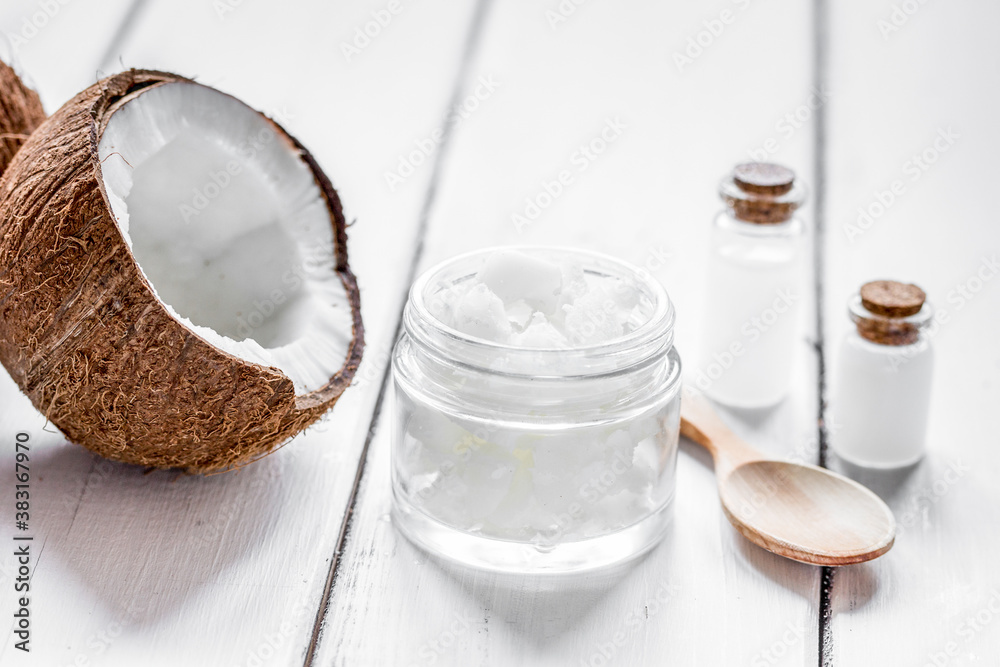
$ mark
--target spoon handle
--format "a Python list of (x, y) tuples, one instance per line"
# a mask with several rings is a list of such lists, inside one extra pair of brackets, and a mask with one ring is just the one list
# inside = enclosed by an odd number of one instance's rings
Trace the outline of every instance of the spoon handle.
[(751, 461), (767, 459), (761, 453), (746, 443), (732, 432), (723, 422), (705, 396), (693, 388), (684, 387), (681, 406), (681, 434), (707, 449), (714, 459), (718, 478), (722, 481), (738, 466)]

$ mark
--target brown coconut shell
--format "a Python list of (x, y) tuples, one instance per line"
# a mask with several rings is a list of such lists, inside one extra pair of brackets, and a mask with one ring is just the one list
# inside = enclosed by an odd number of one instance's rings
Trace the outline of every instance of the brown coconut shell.
[(0, 176), (29, 135), (45, 120), (46, 116), (38, 95), (35, 91), (25, 86), (14, 70), (2, 61), (0, 61)]
[(331, 407), (350, 383), (362, 356), (363, 336), (358, 285), (348, 265), (346, 223), (338, 195), (309, 152), (272, 120), (275, 131), (309, 166), (328, 206), (336, 247), (337, 270), (347, 291), (353, 315), (353, 338), (343, 367), (320, 389), (297, 397), (291, 380), (278, 370), (249, 363), (214, 347), (171, 316), (142, 274), (114, 218), (104, 186), (98, 151), (99, 139), (113, 111), (143, 90), (173, 82), (194, 82), (167, 72), (133, 70), (110, 76), (77, 95), (38, 128), (18, 152), (0, 183), (0, 360), (32, 403), (72, 441), (110, 459), (147, 466), (203, 472), (234, 468), (266, 454), (316, 420)]

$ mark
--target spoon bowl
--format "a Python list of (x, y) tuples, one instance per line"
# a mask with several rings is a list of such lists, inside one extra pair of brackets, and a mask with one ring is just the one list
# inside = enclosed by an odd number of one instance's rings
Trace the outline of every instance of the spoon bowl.
[(741, 440), (725, 426), (702, 395), (686, 389), (682, 402), (682, 434), (709, 450), (715, 462), (721, 504), (730, 523), (750, 541), (778, 555), (809, 564), (838, 566), (868, 561), (885, 553), (893, 546), (896, 523), (891, 511), (876, 494), (854, 481), (825, 469), (814, 466), (768, 459)]
[(729, 520), (738, 531), (753, 542), (774, 553), (803, 562), (820, 565), (842, 565), (867, 561), (882, 555), (892, 547), (896, 525), (891, 513), (878, 497), (862, 485), (818, 467), (771, 460), (758, 460), (739, 465), (719, 488), (723, 508)]

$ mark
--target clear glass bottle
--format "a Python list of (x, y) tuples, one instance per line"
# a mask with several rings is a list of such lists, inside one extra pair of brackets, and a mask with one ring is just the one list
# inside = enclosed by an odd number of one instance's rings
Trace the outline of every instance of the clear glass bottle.
[(919, 286), (881, 280), (865, 284), (849, 304), (849, 314), (855, 325), (846, 335), (840, 346), (831, 395), (831, 412), (832, 420), (831, 445), (839, 457), (856, 465), (877, 468), (903, 467), (917, 462), (924, 454), (933, 369), (933, 349), (925, 332), (933, 318), (933, 310)]
[(735, 407), (754, 408), (771, 406), (781, 401), (789, 389), (796, 340), (800, 332), (799, 305), (806, 296), (802, 262), (804, 224), (794, 214), (805, 199), (805, 188), (797, 182), (792, 171), (779, 165), (763, 163), (740, 164), (720, 185), (720, 194), (727, 208), (718, 214), (713, 224), (700, 364), (693, 376), (695, 385), (719, 403)]
[(588, 569), (627, 560), (649, 550), (663, 535), (674, 490), (680, 407), (680, 359), (673, 345), (674, 309), (662, 285), (635, 267), (596, 253), (552, 248), (518, 248), (520, 252), (560, 263), (571, 261), (590, 275), (619, 277), (638, 287), (643, 323), (620, 338), (583, 347), (528, 349), (478, 339), (446, 326), (436, 315), (450, 287), (475, 277), (492, 250), (460, 256), (429, 270), (413, 284), (404, 313), (404, 331), (393, 352), (394, 393), (392, 458), (393, 518), (404, 535), (428, 551), (477, 567), (520, 572), (563, 572)]

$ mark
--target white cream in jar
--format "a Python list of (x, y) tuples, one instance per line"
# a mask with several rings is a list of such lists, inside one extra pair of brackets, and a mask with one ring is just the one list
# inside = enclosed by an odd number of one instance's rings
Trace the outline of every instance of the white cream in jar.
[(483, 251), (455, 258), (428, 271), (413, 285), (404, 315), (404, 332), (393, 354), (394, 397), (393, 472), (394, 514), (398, 527), (417, 544), (432, 551), (475, 566), (516, 571), (571, 571), (615, 563), (645, 552), (662, 536), (673, 491), (679, 421), (680, 360), (672, 345), (674, 312), (666, 292), (652, 277), (627, 264), (595, 253), (555, 248), (510, 248)]

